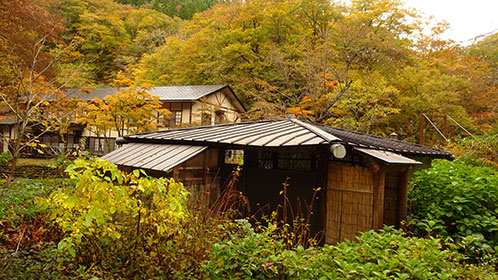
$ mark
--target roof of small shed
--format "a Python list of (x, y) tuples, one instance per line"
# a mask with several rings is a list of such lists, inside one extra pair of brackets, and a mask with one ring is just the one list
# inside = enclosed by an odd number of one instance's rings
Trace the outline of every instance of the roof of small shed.
[(357, 147), (370, 148), (380, 150), (384, 150), (401, 153), (410, 154), (435, 155), (441, 156), (445, 158), (453, 158), (453, 154), (447, 151), (413, 143), (390, 138), (361, 133), (348, 130), (320, 124), (314, 123), (312, 124), (334, 135), (342, 140), (346, 144)]
[(118, 165), (131, 166), (136, 168), (149, 169), (167, 172), (173, 168), (207, 149), (209, 147), (203, 146), (176, 145), (152, 144), (130, 143), (103, 156), (102, 159), (108, 160)]
[(122, 143), (131, 143), (135, 142), (142, 143), (165, 144), (200, 145), (207, 146), (221, 144), (240, 146), (267, 147), (285, 147), (319, 145), (326, 145), (336, 142), (341, 142), (348, 146), (395, 152), (407, 154), (446, 158), (453, 159), (453, 154), (444, 150), (388, 138), (355, 132), (315, 123), (302, 121), (294, 118), (276, 120), (248, 122), (208, 126), (184, 128), (128, 135), (121, 140)]

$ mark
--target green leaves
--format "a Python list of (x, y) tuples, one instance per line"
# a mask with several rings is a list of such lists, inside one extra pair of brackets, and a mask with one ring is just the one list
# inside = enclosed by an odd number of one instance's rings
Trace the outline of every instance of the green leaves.
[(212, 258), (204, 264), (204, 270), (209, 279), (360, 279), (451, 279), (459, 276), (461, 272), (457, 268), (457, 264), (460, 259), (459, 255), (449, 250), (442, 249), (440, 241), (436, 239), (426, 239), (407, 237), (402, 231), (387, 227), (379, 232), (371, 231), (364, 233), (354, 241), (344, 241), (334, 246), (328, 245), (320, 247), (285, 249), (282, 243), (268, 230), (256, 233), (252, 228), (248, 228), (245, 221), (235, 235), (233, 233), (228, 240), (221, 241), (213, 245)]
[(435, 161), (433, 168), (418, 172), (418, 176), (411, 181), (413, 188), (409, 193), (412, 212), (409, 223), (414, 226), (414, 231), (421, 235), (439, 235), (444, 238), (450, 237), (459, 243), (467, 239), (466, 245), (460, 249), (477, 262), (477, 257), (496, 259), (492, 256), (496, 250), (492, 248), (498, 246), (498, 174), (496, 170), (459, 159), (452, 162), (444, 161)]
[(66, 169), (70, 176), (78, 181), (74, 190), (58, 190), (51, 194), (49, 198), (42, 200), (42, 204), (49, 209), (51, 213), (50, 217), (62, 230), (65, 238), (59, 243), (58, 248), (68, 252), (74, 257), (93, 262), (97, 259), (102, 261), (120, 256), (123, 262), (133, 256), (133, 248), (139, 245), (147, 244), (143, 253), (148, 254), (159, 244), (175, 232), (178, 225), (187, 215), (185, 203), (188, 194), (181, 183), (177, 183), (173, 179), (148, 177), (144, 171), (135, 170), (130, 174), (123, 173), (112, 163), (98, 159), (92, 159), (88, 160), (80, 158)]

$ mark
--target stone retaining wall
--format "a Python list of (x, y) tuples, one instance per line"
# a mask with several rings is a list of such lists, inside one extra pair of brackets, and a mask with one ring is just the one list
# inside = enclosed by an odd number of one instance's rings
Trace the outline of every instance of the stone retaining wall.
[[(33, 165), (28, 165), (24, 166), (18, 166), (15, 172), (15, 177), (30, 178), (60, 178), (67, 177), (67, 174), (62, 170), (55, 168), (45, 166)], [(7, 177), (10, 172), (9, 166), (5, 165), (0, 165), (0, 176), (4, 178)]]

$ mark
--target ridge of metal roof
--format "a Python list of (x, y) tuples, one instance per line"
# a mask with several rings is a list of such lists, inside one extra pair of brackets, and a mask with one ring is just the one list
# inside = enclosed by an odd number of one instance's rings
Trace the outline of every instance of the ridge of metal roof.
[(341, 139), (333, 135), (332, 135), (325, 131), (312, 125), (301, 121), (295, 118), (289, 118), (291, 121), (303, 127), (304, 127), (317, 135), (321, 137), (325, 140), (329, 142), (336, 141), (341, 141)]

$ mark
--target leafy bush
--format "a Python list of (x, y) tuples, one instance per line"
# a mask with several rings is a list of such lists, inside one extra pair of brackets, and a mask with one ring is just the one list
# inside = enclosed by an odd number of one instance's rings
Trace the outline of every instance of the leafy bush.
[(59, 250), (66, 251), (80, 263), (87, 266), (97, 265), (99, 273), (110, 275), (116, 274), (125, 277), (147, 277), (157, 275), (162, 268), (168, 268), (168, 262), (163, 258), (171, 253), (168, 249), (168, 242), (186, 216), (185, 202), (187, 194), (182, 184), (166, 178), (153, 178), (146, 176), (145, 172), (136, 170), (131, 174), (123, 173), (112, 163), (98, 159), (87, 160), (79, 158), (66, 169), (70, 177), (79, 181), (71, 192), (59, 190), (51, 194), (42, 204), (50, 208), (51, 212), (50, 218), (63, 230), (64, 237), (58, 244)]
[(50, 165), (51, 167), (56, 168), (63, 170), (65, 170), (68, 166), (72, 164), (72, 160), (69, 158), (69, 154), (66, 152), (62, 152), (54, 159), (53, 159), (51, 164)]
[(0, 153), (0, 164), (7, 164), (11, 161), (12, 157), (10, 154), (10, 153), (9, 153), (4, 152)]
[(19, 220), (23, 217), (28, 217), (45, 209), (35, 203), (36, 199), (47, 196), (57, 189), (72, 189), (76, 183), (72, 180), (59, 178), (55, 179), (35, 179), (17, 178), (12, 184), (10, 188), (0, 188), (0, 221), (13, 223)]
[(472, 260), (481, 262), (495, 259), (494, 255), (498, 252), (498, 172), (494, 169), (462, 160), (456, 160), (452, 162), (440, 160), (434, 162), (433, 168), (418, 172), (416, 177), (411, 181), (412, 188), (409, 193), (411, 209), (410, 222), (415, 232), (421, 236), (433, 234), (438, 235), (445, 239), (450, 237), (460, 246), (460, 250), (468, 255)]
[(206, 277), (210, 279), (452, 279), (466, 274), (465, 268), (457, 266), (461, 256), (448, 249), (443, 249), (439, 240), (432, 238), (426, 239), (405, 237), (402, 231), (387, 227), (379, 232), (371, 231), (362, 234), (357, 241), (347, 241), (339, 243), (335, 246), (327, 245), (320, 247), (285, 249), (282, 243), (273, 236), (275, 228), (270, 228), (257, 233), (248, 223), (242, 222), (238, 231), (232, 234), (229, 238), (213, 245), (213, 250), (211, 260), (205, 262), (203, 267)]
[(273, 239), (273, 234), (274, 226), (260, 233), (256, 233), (249, 222), (245, 220), (238, 220), (239, 226), (234, 232), (229, 233), (229, 238), (213, 245), (212, 257), (211, 260), (207, 261), (204, 267), (205, 274), (211, 279), (273, 279), (284, 278), (286, 272), (283, 266), (284, 256), (283, 257), (284, 247), (282, 242), (277, 239)]
[(460, 274), (456, 264), (460, 258), (458, 254), (447, 249), (443, 250), (439, 240), (432, 238), (427, 239), (406, 237), (401, 230), (385, 227), (381, 232), (372, 231), (366, 232), (359, 236), (357, 241), (346, 241), (333, 246), (324, 247), (325, 256), (318, 265), (328, 267), (327, 275), (336, 275), (340, 277), (360, 279), (453, 279)]
[(41, 197), (46, 197), (53, 191), (59, 188), (69, 189), (74, 187), (74, 182), (68, 179), (32, 179), (18, 178), (13, 182), (9, 188), (0, 188), (0, 244), (5, 248), (15, 248), (22, 249), (40, 241), (43, 235), (50, 231), (45, 225), (46, 222), (45, 217), (44, 208), (36, 204), (35, 200)]

